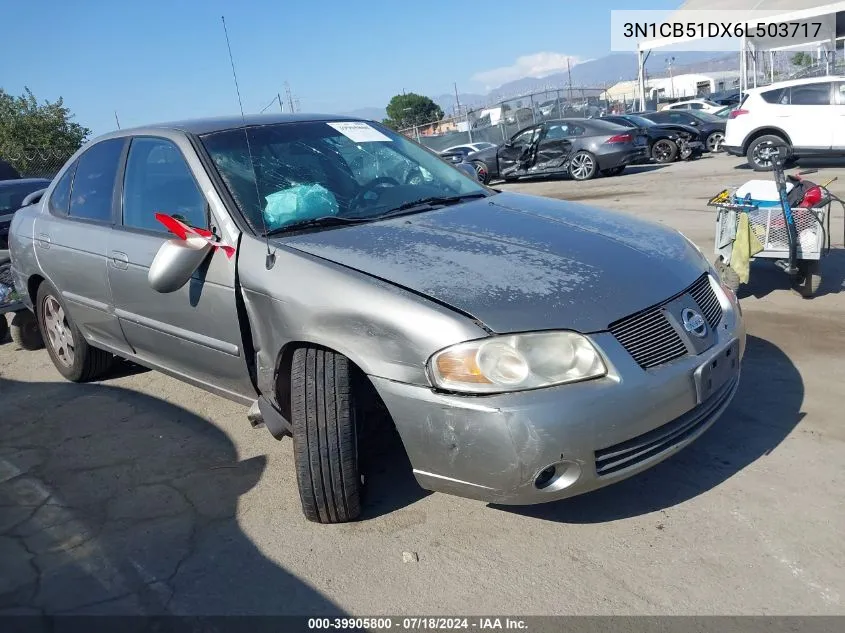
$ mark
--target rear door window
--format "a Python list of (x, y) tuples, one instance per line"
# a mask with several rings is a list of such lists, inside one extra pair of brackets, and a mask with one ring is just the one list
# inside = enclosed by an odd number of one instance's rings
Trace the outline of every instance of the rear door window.
[(831, 82), (824, 82), (822, 83), (801, 85), (792, 87), (790, 91), (790, 105), (831, 105)]
[(125, 141), (123, 138), (101, 141), (89, 149), (78, 159), (71, 192), (69, 217), (101, 222), (112, 222), (114, 185)]

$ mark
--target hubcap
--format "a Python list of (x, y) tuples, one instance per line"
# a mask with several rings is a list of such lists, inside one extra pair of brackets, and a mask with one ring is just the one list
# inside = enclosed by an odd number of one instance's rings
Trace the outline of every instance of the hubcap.
[(659, 141), (655, 147), (655, 158), (660, 162), (667, 160), (670, 154), (670, 148), (668, 144), (664, 141)]
[(713, 133), (708, 139), (708, 149), (714, 152), (719, 150), (723, 141), (724, 137), (721, 133)]
[(757, 145), (754, 149), (752, 153), (755, 162), (759, 165), (765, 167), (771, 166), (773, 157), (781, 151), (781, 148), (773, 143), (768, 142)]
[(572, 161), (571, 174), (577, 179), (582, 179), (589, 176), (593, 169), (593, 160), (588, 154), (582, 154), (581, 155), (575, 156)]
[(477, 177), (479, 181), (483, 181), (486, 177), (486, 169), (482, 164), (478, 163), (475, 166)]
[(44, 328), (47, 334), (49, 343), (56, 356), (64, 366), (69, 367), (73, 365), (75, 353), (75, 345), (72, 334), (63, 309), (54, 297), (49, 295), (44, 299), (43, 309)]

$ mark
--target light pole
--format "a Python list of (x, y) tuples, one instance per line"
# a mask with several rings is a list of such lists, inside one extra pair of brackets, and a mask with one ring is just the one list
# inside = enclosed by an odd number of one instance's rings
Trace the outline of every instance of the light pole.
[(671, 98), (674, 99), (675, 97), (674, 85), (673, 74), (673, 64), (675, 60), (675, 56), (666, 59), (668, 66), (669, 75), (670, 79), (670, 90)]

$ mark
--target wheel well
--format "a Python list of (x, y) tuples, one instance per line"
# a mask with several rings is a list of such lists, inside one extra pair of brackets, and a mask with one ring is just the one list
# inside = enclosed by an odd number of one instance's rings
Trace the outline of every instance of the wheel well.
[[(276, 398), (280, 412), (286, 420), (291, 421), (291, 398), (290, 387), (293, 355), (296, 350), (305, 347), (314, 347), (341, 354), (329, 347), (303, 341), (294, 341), (286, 344), (278, 353), (276, 362), (275, 379)], [(386, 416), (391, 426), (394, 426), (392, 419), (386, 407), (366, 374), (353, 360), (349, 359), (355, 370), (354, 383), (356, 390), (356, 396), (363, 398), (363, 405), (367, 411), (379, 410)]]
[(790, 146), (792, 145), (791, 140), (787, 134), (782, 130), (778, 128), (769, 127), (767, 128), (762, 128), (755, 131), (748, 135), (742, 149), (743, 153), (747, 153), (749, 147), (756, 139), (766, 135), (772, 135), (777, 136), (785, 140)]
[(41, 284), (45, 279), (39, 275), (32, 275), (27, 282), (27, 291), (33, 305), (34, 307), (36, 303), (38, 289)]

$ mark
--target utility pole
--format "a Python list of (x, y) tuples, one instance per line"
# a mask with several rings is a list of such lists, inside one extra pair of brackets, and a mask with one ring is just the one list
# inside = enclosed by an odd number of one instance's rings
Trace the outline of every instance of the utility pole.
[(670, 80), (670, 90), (671, 98), (674, 99), (675, 95), (673, 75), (673, 64), (675, 60), (674, 56), (667, 59), (666, 61), (668, 65), (668, 69)]
[(461, 107), (459, 99), (458, 91), (457, 86), (455, 81), (454, 86), (456, 101), (456, 113), (459, 117)]
[(277, 98), (279, 105), (280, 109), (280, 113), (281, 111), (283, 114), (284, 110), (282, 100), (280, 94), (281, 93), (277, 93)]
[(570, 108), (572, 101), (572, 88), (571, 69), (570, 60), (567, 56), (567, 68), (568, 76), (569, 92), (569, 96)]
[(114, 112), (115, 119), (117, 126), (118, 130), (122, 129), (121, 128), (120, 124), (116, 110)]

